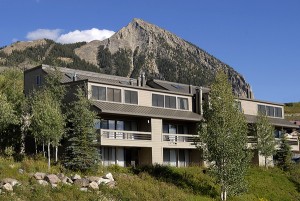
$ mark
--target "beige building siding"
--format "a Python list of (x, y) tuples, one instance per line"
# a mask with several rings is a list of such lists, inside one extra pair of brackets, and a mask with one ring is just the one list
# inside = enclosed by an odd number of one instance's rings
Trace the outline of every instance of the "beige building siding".
[(139, 89), (135, 89), (123, 87), (95, 83), (88, 83), (89, 97), (90, 99), (91, 97), (92, 84), (93, 86), (97, 86), (108, 87), (119, 89), (121, 89), (121, 103), (125, 103), (124, 91), (126, 90), (137, 91), (138, 93), (138, 105), (142, 106), (151, 107), (152, 107), (152, 94), (155, 94), (172, 96), (176, 97), (177, 105), (178, 105), (177, 97), (187, 98), (188, 100), (188, 111), (192, 111), (192, 97), (190, 96), (175, 95), (173, 94), (148, 91), (147, 88), (143, 89), (142, 87), (139, 91)]
[(162, 119), (156, 119), (152, 118), (151, 120), (152, 136), (152, 164), (163, 164), (163, 149), (161, 145), (162, 133)]
[(278, 107), (282, 108), (282, 113), (283, 117), (281, 118), (284, 118), (284, 107), (281, 105), (272, 104), (266, 103), (262, 103), (258, 101), (252, 100), (251, 101), (245, 100), (238, 100), (241, 102), (241, 106), (243, 110), (244, 114), (253, 115), (258, 115), (258, 105), (261, 104), (259, 105), (264, 105)]

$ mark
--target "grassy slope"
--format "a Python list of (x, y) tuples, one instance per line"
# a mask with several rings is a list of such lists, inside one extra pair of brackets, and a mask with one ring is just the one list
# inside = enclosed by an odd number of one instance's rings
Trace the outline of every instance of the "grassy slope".
[(286, 114), (285, 118), (291, 120), (300, 120), (300, 102), (296, 103), (289, 103), (285, 104), (285, 114)]
[[(90, 200), (127, 200), (156, 200), (201, 200), (205, 201), (214, 200), (218, 200), (219, 191), (219, 187), (215, 185), (212, 178), (203, 172), (201, 168), (197, 167), (184, 168), (154, 167), (147, 167), (133, 170), (119, 167), (102, 168), (98, 173), (91, 173), (91, 175), (97, 175), (101, 176), (108, 171), (112, 172), (117, 182), (117, 188), (111, 189), (102, 186), (100, 192), (91, 193), (81, 192), (75, 187), (64, 186), (54, 189), (50, 187), (43, 187), (37, 184), (27, 173), (19, 174), (17, 169), (22, 168), (27, 172), (33, 172), (40, 171), (47, 172), (47, 164), (43, 161), (26, 160), (20, 163), (17, 163), (0, 158), (0, 179), (8, 177), (15, 178), (22, 182), (22, 186), (16, 187), (14, 193), (5, 193), (0, 195), (0, 200)], [(298, 190), (300, 183), (298, 178), (293, 182), (289, 180), (289, 177), (284, 173), (276, 168), (267, 170), (253, 166), (246, 177), (249, 184), (249, 191), (245, 194), (228, 199), (237, 201), (270, 200), (278, 201), (293, 200), (300, 200), (300, 194)], [(60, 171), (59, 166), (54, 166), (51, 171), (55, 173)], [(300, 166), (295, 174), (300, 176)], [(13, 164), (14, 167), (8, 167)], [(72, 174), (69, 171), (67, 175)]]

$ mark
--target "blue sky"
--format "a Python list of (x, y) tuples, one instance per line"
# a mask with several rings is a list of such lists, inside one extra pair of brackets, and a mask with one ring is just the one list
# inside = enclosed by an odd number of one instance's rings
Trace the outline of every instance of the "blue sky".
[[(153, 0), (149, 1), (135, 0), (112, 0), (108, 1), (92, 0), (0, 0), (1, 13), (0, 11), (0, 46), (8, 45), (17, 40), (23, 41), (33, 39), (38, 29), (50, 30), (54, 38), (58, 41), (68, 38), (80, 37), (85, 34), (105, 36), (104, 30), (116, 31), (125, 26), (134, 18), (140, 18), (159, 26), (198, 46), (231, 66), (244, 76), (246, 80), (252, 87), (256, 99), (267, 100), (277, 102), (285, 102), (300, 101), (300, 0), (251, 0), (246, 1), (238, 0), (187, 0), (183, 1), (169, 0)], [(96, 28), (92, 33), (92, 28)]]

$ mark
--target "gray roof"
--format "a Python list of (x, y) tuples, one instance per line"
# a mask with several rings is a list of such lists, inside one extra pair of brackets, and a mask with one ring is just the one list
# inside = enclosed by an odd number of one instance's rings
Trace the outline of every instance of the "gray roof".
[(202, 118), (202, 116), (198, 114), (194, 113), (190, 111), (174, 110), (170, 109), (158, 108), (142, 106), (133, 105), (125, 104), (114, 103), (98, 101), (92, 101), (93, 105), (101, 111), (101, 113), (112, 114), (120, 114), (134, 116), (153, 117), (165, 119), (187, 120), (190, 121), (200, 121)]
[[(300, 127), (284, 119), (278, 118), (274, 118), (268, 117), (269, 120), (272, 125), (277, 126), (288, 128), (298, 128)], [(253, 115), (245, 115), (246, 119), (247, 122), (250, 123), (256, 123), (257, 121), (257, 116)]]
[[(186, 84), (184, 84), (172, 82), (161, 80), (154, 79), (149, 81), (148, 80), (147, 85), (148, 85), (154, 88), (164, 89), (170, 91), (176, 92), (189, 94), (190, 92), (190, 85)], [(192, 93), (193, 95), (195, 92), (196, 88), (200, 88), (197, 86), (195, 86), (191, 85)], [(203, 92), (205, 93), (209, 92), (209, 89), (205, 87), (202, 87)]]

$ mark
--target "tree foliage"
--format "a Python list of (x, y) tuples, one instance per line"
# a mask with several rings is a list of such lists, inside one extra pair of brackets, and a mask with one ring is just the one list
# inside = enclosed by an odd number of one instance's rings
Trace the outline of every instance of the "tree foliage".
[(94, 167), (98, 158), (97, 148), (93, 146), (93, 142), (96, 138), (96, 135), (94, 127), (94, 121), (96, 118), (96, 114), (91, 109), (91, 103), (87, 98), (85, 92), (79, 87), (77, 91), (77, 96), (78, 100), (74, 102), (70, 105), (68, 117), (68, 122), (69, 130), (67, 138), (68, 138), (68, 142), (66, 147), (66, 151), (64, 155), (64, 166), (69, 169), (85, 171), (90, 169)]
[(285, 135), (282, 135), (281, 137), (280, 144), (279, 148), (276, 153), (275, 158), (277, 166), (283, 170), (286, 171), (290, 170), (292, 165), (292, 155), (291, 148)]
[(259, 114), (258, 119), (256, 125), (257, 142), (257, 146), (256, 147), (260, 155), (261, 154), (265, 159), (265, 167), (267, 167), (267, 158), (271, 156), (275, 153), (275, 147), (276, 143), (274, 135), (274, 129), (272, 125), (270, 123), (267, 116), (265, 115)]
[(209, 103), (206, 102), (204, 106), (204, 120), (200, 123), (199, 128), (200, 145), (199, 148), (203, 149), (206, 158), (210, 163), (210, 167), (214, 176), (216, 177), (217, 182), (221, 185), (222, 193), (222, 199), (226, 200), (226, 194), (232, 195), (240, 192), (244, 186), (244, 176), (249, 164), (250, 156), (249, 152), (247, 149), (247, 126), (244, 115), (239, 110), (232, 93), (232, 89), (227, 79), (227, 77), (223, 72), (219, 71), (216, 76), (216, 81), (212, 84), (210, 94), (210, 99)]

